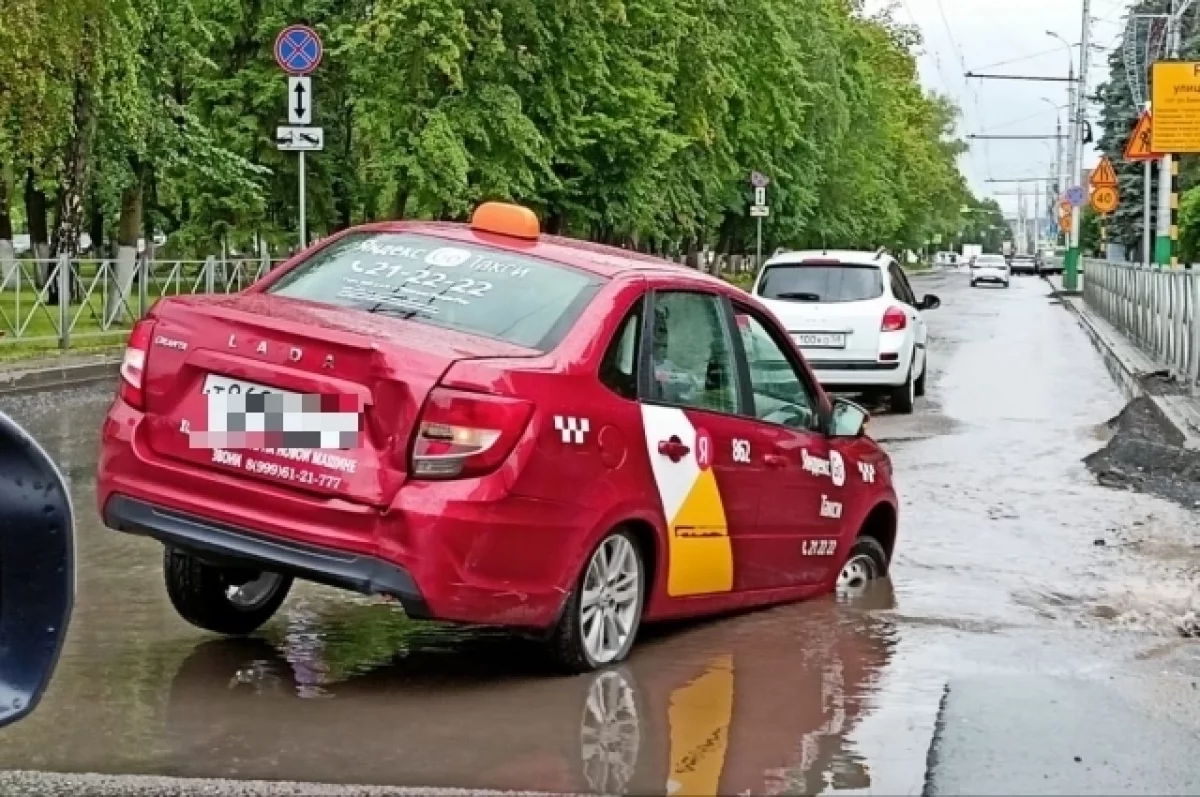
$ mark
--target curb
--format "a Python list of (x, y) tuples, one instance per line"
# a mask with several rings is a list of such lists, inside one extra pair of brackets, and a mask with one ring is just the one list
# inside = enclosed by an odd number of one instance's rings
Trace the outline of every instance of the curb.
[(1149, 399), (1164, 419), (1173, 427), (1183, 440), (1183, 448), (1200, 451), (1200, 429), (1188, 421), (1180, 406), (1188, 400), (1184, 397), (1155, 395), (1144, 388), (1142, 379), (1164, 373), (1166, 370), (1141, 368), (1114, 348), (1093, 322), (1090, 312), (1081, 309), (1067, 299), (1078, 294), (1061, 292), (1047, 278), (1046, 283), (1051, 287), (1053, 296), (1060, 299), (1063, 307), (1074, 316), (1103, 361), (1107, 369), (1128, 401), (1144, 397)]
[(0, 395), (57, 390), (112, 380), (118, 375), (120, 361), (116, 359), (107, 359), (100, 362), (92, 362), (80, 364), (67, 364), (52, 366), (40, 365), (28, 368), (17, 366), (0, 369)]

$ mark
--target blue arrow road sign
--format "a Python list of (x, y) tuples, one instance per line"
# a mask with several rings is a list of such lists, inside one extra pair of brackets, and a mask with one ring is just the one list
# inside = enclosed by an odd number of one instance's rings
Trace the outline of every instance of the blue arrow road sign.
[(276, 61), (282, 69), (290, 74), (299, 76), (306, 75), (314, 71), (321, 61), (323, 53), (323, 45), (319, 36), (313, 29), (302, 25), (292, 25), (285, 29), (278, 35), (274, 49)]
[(1076, 207), (1082, 206), (1086, 198), (1086, 196), (1083, 188), (1079, 186), (1073, 186), (1066, 191), (1066, 200)]

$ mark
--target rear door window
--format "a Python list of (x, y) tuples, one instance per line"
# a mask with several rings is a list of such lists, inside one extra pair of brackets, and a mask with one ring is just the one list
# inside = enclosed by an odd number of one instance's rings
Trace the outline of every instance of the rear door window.
[(764, 298), (788, 301), (813, 302), (850, 302), (874, 299), (883, 295), (883, 284), (880, 268), (876, 265), (844, 263), (822, 264), (780, 264), (767, 266), (759, 285), (758, 294)]
[(602, 286), (602, 279), (565, 265), (487, 247), (407, 233), (364, 232), (347, 235), (298, 265), (267, 289), (267, 293), (395, 316), (501, 340), (544, 351), (554, 347)]
[(894, 262), (889, 265), (889, 271), (891, 279), (893, 295), (899, 300), (914, 307), (916, 306), (917, 302), (909, 284), (900, 266)]

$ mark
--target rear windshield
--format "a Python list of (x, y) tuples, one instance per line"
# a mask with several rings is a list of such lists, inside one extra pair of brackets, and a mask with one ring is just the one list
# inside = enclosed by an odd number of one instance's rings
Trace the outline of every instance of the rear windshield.
[(791, 301), (826, 302), (847, 302), (869, 300), (883, 295), (883, 283), (880, 268), (876, 265), (836, 264), (781, 264), (767, 267), (759, 284), (758, 295), (768, 299)]
[(411, 234), (370, 232), (351, 234), (325, 248), (291, 270), (268, 289), (268, 293), (396, 316), (492, 338), (543, 351), (553, 348), (601, 286), (601, 279), (566, 266), (491, 248)]

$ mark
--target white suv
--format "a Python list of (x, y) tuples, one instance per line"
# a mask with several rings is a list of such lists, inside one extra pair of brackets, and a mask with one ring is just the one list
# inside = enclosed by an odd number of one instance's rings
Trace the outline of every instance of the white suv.
[(835, 392), (887, 392), (894, 412), (912, 413), (916, 396), (924, 395), (928, 368), (926, 348), (927, 330), (921, 311), (937, 308), (941, 301), (933, 294), (917, 299), (900, 265), (889, 254), (857, 251), (810, 251), (781, 253), (767, 261), (756, 280), (751, 292), (774, 312), (794, 338), (822, 385)]
[(983, 254), (976, 257), (970, 265), (970, 284), (973, 289), (981, 282), (998, 283), (1008, 289), (1011, 277), (1011, 269), (1005, 256), (996, 254)]

